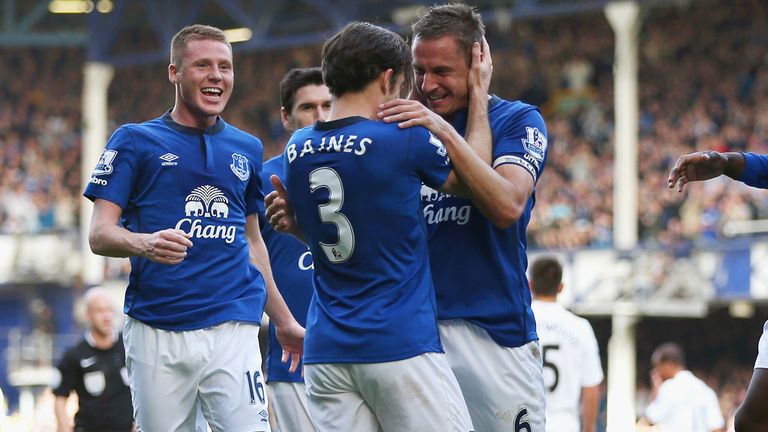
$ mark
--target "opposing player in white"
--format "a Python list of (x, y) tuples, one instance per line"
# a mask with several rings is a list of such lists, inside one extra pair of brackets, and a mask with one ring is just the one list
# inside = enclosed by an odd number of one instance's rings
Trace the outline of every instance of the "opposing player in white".
[(537, 331), (542, 348), (546, 394), (546, 430), (550, 432), (594, 432), (600, 396), (600, 384), (604, 378), (597, 343), (593, 330), (588, 321), (570, 312), (557, 302), (557, 295), (563, 290), (561, 265), (554, 257), (541, 257), (532, 264), (530, 283), (533, 296), (532, 308), (536, 319)]
[(651, 402), (646, 408), (645, 415), (646, 419), (657, 427), (660, 432), (707, 432), (722, 431), (725, 425), (717, 397), (713, 390), (689, 371), (685, 369), (685, 362), (683, 350), (678, 344), (670, 342), (659, 346), (652, 355), (652, 363), (654, 368), (651, 372), (652, 387)]

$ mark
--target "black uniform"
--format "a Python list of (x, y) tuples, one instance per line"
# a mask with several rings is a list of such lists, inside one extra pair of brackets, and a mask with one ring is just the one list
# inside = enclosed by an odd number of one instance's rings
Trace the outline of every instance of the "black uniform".
[(79, 397), (79, 410), (75, 416), (75, 430), (79, 432), (127, 432), (131, 430), (133, 419), (131, 396), (125, 364), (125, 354), (122, 336), (120, 334), (114, 345), (106, 350), (95, 348), (89, 331), (85, 337), (76, 345), (68, 349), (57, 366), (61, 375), (61, 382), (53, 391), (54, 395), (67, 397), (73, 389)]

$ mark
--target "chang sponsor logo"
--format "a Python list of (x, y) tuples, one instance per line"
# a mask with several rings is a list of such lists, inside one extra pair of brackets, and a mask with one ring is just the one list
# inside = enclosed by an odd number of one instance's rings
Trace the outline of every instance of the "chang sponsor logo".
[(230, 244), (234, 242), (236, 235), (236, 226), (212, 223), (205, 223), (201, 218), (225, 219), (229, 218), (229, 201), (219, 189), (210, 185), (206, 185), (195, 188), (185, 199), (184, 213), (186, 217), (178, 221), (175, 228), (184, 231), (193, 238), (221, 239)]
[(453, 197), (453, 195), (443, 193), (422, 184), (421, 191), (421, 199), (423, 206), (423, 214), (425, 219), (428, 224), (437, 224), (443, 222), (454, 222), (458, 225), (464, 225), (468, 223), (471, 215), (471, 205), (455, 206), (447, 205), (443, 201), (449, 198)]

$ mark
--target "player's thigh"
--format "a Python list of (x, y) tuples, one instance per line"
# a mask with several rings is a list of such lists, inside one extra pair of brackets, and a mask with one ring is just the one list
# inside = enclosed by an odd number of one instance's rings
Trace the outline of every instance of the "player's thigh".
[(172, 332), (156, 329), (131, 318), (127, 318), (124, 330), (124, 341), (126, 356), (126, 365), (132, 396), (134, 415), (138, 429), (142, 431), (153, 431), (186, 432), (195, 429), (197, 413), (196, 401), (200, 367), (200, 356), (190, 350), (192, 332)]
[(448, 361), (458, 381), (467, 403), (473, 423), (477, 431), (506, 431), (525, 430), (526, 424), (531, 432), (544, 431), (545, 419), (545, 402), (541, 354), (538, 343), (534, 341), (520, 347), (512, 348), (500, 346), (481, 328), (463, 320), (449, 320), (439, 322), (441, 339)]
[(269, 382), (270, 403), (275, 415), (277, 422), (281, 430), (293, 432), (307, 432), (315, 430), (309, 412), (305, 384), (300, 382), (288, 382), (273, 381)]
[(382, 431), (379, 423), (369, 405), (364, 401), (362, 396), (353, 384), (350, 372), (351, 364), (310, 364), (304, 366), (304, 375), (308, 404), (311, 417), (318, 432), (336, 432), (340, 431), (373, 432)]
[(407, 431), (430, 431), (467, 432), (473, 430), (467, 407), (457, 382), (447, 362), (444, 353), (426, 353), (399, 361), (355, 365), (354, 378), (365, 399), (372, 408), (384, 430), (388, 432)]
[(735, 426), (737, 432), (743, 432), (764, 431), (768, 430), (768, 369), (760, 368), (755, 369), (744, 400), (738, 409), (735, 416)]
[(234, 322), (228, 322), (205, 330), (205, 341), (201, 343), (211, 347), (208, 360), (203, 373), (198, 390), (202, 411), (213, 432), (242, 432), (269, 431), (267, 396), (261, 366), (261, 357), (258, 341), (259, 326), (253, 324)]

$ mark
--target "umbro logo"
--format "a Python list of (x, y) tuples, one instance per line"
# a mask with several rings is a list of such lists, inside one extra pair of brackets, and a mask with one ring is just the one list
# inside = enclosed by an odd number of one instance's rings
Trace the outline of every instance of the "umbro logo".
[(165, 161), (160, 164), (163, 166), (175, 166), (179, 163), (175, 161), (180, 157), (170, 152), (158, 157), (162, 160)]

